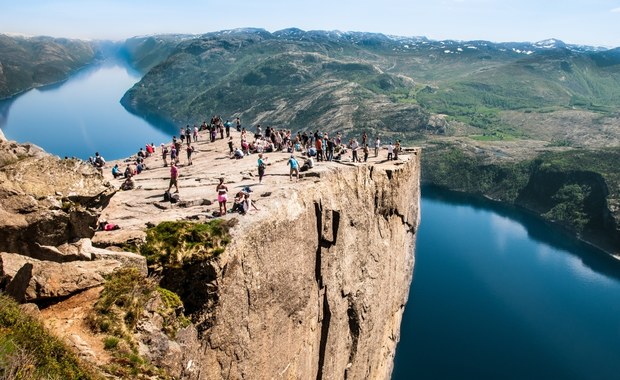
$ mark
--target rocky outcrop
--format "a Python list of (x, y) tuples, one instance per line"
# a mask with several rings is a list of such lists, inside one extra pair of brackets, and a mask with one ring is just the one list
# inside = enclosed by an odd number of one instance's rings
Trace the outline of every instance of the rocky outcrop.
[[(118, 180), (108, 178), (112, 186), (88, 165), (47, 155), (35, 147), (3, 142), (0, 195), (0, 253), (0, 277), (0, 286), (20, 301), (56, 300), (101, 285), (106, 274), (122, 266), (136, 266), (145, 273), (145, 259), (121, 250), (127, 242), (144, 240), (146, 226), (169, 220), (208, 220), (219, 205), (213, 203), (216, 179), (224, 175), (231, 195), (243, 187), (252, 185), (258, 210), (240, 217), (228, 213), (224, 219), (238, 218), (231, 229), (232, 241), (217, 258), (163, 272), (160, 286), (176, 289), (193, 324), (170, 337), (166, 320), (160, 318), (161, 301), (156, 298), (147, 305), (134, 332), (140, 354), (169, 374), (187, 379), (247, 378), (389, 378), (414, 264), (413, 246), (419, 221), (419, 150), (412, 150), (395, 162), (371, 157), (368, 163), (355, 164), (348, 161), (319, 163), (297, 181), (288, 180), (288, 153), (270, 153), (266, 179), (259, 186), (254, 179), (255, 160), (228, 160), (225, 140), (213, 144), (203, 140), (197, 143), (193, 166), (180, 166), (181, 203), (162, 204), (168, 171), (157, 156), (146, 159), (150, 169), (137, 176), (135, 190), (114, 192)], [(87, 357), (98, 339), (72, 328), (65, 337)], [(97, 232), (91, 241), (98, 216), (120, 226), (118, 230)], [(52, 306), (62, 312), (64, 302), (70, 304), (89, 290)]]
[(33, 259), (26, 256), (1, 252), (0, 257), (1, 266), (0, 277), (7, 281), (5, 292), (17, 300), (23, 302), (39, 301), (65, 297), (87, 289), (101, 285), (105, 282), (104, 276), (111, 273), (123, 265), (118, 261), (113, 260), (99, 261), (77, 261), (66, 263), (58, 263)]
[[(288, 180), (288, 153), (269, 153), (267, 175), (261, 186), (253, 177), (256, 161), (252, 159), (228, 160), (224, 139), (214, 144), (199, 140), (193, 166), (180, 166), (180, 198), (186, 205), (163, 203), (162, 195), (168, 185), (166, 178), (168, 172), (157, 155), (147, 159), (148, 170), (136, 176), (136, 190), (117, 192), (101, 217), (122, 226), (120, 230), (98, 232), (92, 241), (98, 246), (122, 246), (124, 241), (143, 239), (145, 226), (171, 220), (207, 220), (219, 206), (202, 200), (215, 198), (218, 178), (224, 176), (231, 195), (245, 186), (251, 186), (258, 209), (243, 216), (227, 215), (225, 219), (237, 218), (237, 224), (230, 230), (232, 241), (215, 260), (187, 265), (162, 273), (161, 286), (176, 292), (183, 301), (186, 313), (194, 323), (200, 348), (190, 358), (185, 348), (181, 357), (184, 378), (197, 379), (240, 378), (384, 379), (390, 376), (402, 315), (408, 294), (414, 260), (413, 247), (419, 220), (419, 197), (420, 151), (414, 149), (403, 155), (399, 161), (385, 161), (385, 152), (365, 164), (354, 164), (349, 161), (318, 163), (297, 182)], [(148, 358), (154, 362), (167, 363), (170, 356), (178, 358), (174, 344), (156, 337), (157, 323), (149, 323), (146, 335), (154, 338), (163, 355)], [(194, 347), (195, 341), (186, 337), (175, 341), (182, 347)]]
[(200, 378), (269, 378), (364, 379), (389, 378), (414, 262), (413, 245), (419, 219), (419, 164), (417, 152), (413, 153), (403, 165), (342, 167), (321, 175), (319, 181), (304, 184), (303, 189), (289, 189), (279, 196), (271, 212), (252, 225), (239, 228), (232, 243), (218, 261), (220, 269), (216, 279), (218, 304), (213, 312), (212, 326), (203, 332), (205, 351)]
[(20, 301), (39, 301), (62, 298), (102, 284), (106, 275), (121, 267), (127, 266), (136, 267), (146, 275), (146, 260), (141, 256), (126, 252), (116, 252), (93, 247), (90, 238), (94, 235), (99, 215), (115, 192), (92, 166), (78, 160), (63, 160), (44, 152), (36, 146), (0, 140), (0, 289)]
[(45, 246), (57, 246), (83, 238), (90, 238), (94, 235), (99, 214), (115, 192), (92, 166), (80, 160), (64, 160), (46, 153), (34, 145), (22, 145), (14, 142), (0, 141), (0, 251), (14, 252), (40, 259), (47, 260), (50, 252)]

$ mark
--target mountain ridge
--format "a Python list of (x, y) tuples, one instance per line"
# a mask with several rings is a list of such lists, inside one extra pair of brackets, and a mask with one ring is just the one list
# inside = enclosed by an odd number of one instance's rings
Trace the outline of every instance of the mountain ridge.
[[(142, 116), (153, 114), (179, 124), (200, 122), (202, 116), (188, 108), (246, 117), (253, 124), (263, 122), (273, 115), (274, 123), (291, 123), (300, 129), (309, 128), (308, 123), (297, 123), (296, 114), (275, 112), (282, 105), (281, 98), (291, 99), (285, 103), (290, 107), (297, 104), (295, 91), (310, 91), (305, 86), (295, 90), (290, 82), (286, 88), (277, 78), (296, 78), (298, 86), (321, 78), (324, 84), (327, 79), (320, 76), (307, 77), (317, 59), (323, 64), (322, 69), (333, 69), (332, 60), (348, 65), (346, 71), (338, 70), (330, 74), (330, 79), (341, 81), (341, 87), (355, 87), (361, 91), (346, 93), (363, 109), (368, 97), (388, 99), (382, 103), (390, 108), (417, 108), (416, 112), (426, 114), (412, 125), (413, 131), (428, 127), (429, 112), (446, 114), (476, 124), (468, 113), (454, 106), (462, 103), (470, 107), (489, 107), (500, 110), (540, 108), (539, 96), (544, 93), (546, 106), (594, 108), (609, 107), (617, 108), (620, 95), (612, 83), (620, 83), (617, 71), (620, 60), (617, 50), (566, 44), (556, 38), (532, 43), (494, 43), (487, 41), (435, 41), (422, 37), (395, 37), (377, 33), (326, 31), (304, 31), (295, 27), (272, 32), (257, 28), (241, 28), (207, 33), (180, 41), (174, 47), (167, 45), (168, 56), (160, 56), (161, 61), (135, 86), (127, 92), (122, 102), (129, 110)], [(356, 117), (348, 116), (339, 123), (351, 126), (361, 120), (368, 120), (359, 127), (369, 128), (373, 125), (386, 126), (386, 122), (363, 111)], [(245, 80), (251, 77), (264, 79), (250, 83), (271, 85), (273, 90), (282, 93), (278, 101), (269, 93), (264, 100)], [(481, 88), (469, 85), (470, 81), (485, 81), (499, 77), (495, 86)], [(376, 68), (366, 77), (352, 75), (353, 68), (362, 69), (360, 65)], [(294, 54), (310, 53), (314, 58), (293, 65)], [(147, 93), (152, 85), (153, 93), (165, 88), (166, 95), (152, 100)], [(501, 126), (493, 122), (482, 129), (496, 129)], [(450, 107), (439, 107), (433, 102), (439, 102)], [(546, 81), (541, 85), (524, 82)], [(240, 96), (253, 101), (241, 101)], [(408, 140), (412, 136), (400, 136)]]

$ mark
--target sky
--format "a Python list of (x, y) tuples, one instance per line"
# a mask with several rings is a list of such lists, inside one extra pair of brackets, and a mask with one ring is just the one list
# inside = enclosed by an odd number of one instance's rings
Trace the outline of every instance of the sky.
[(140, 35), (171, 33), (200, 34), (213, 31), (245, 27), (260, 27), (271, 32), (291, 27), (307, 30), (328, 30), (374, 32), (402, 36), (423, 36), (436, 40), (485, 40), (497, 42), (534, 42), (552, 38), (559, 39), (567, 43), (620, 48), (620, 0), (304, 0), (49, 0), (0, 0), (0, 33), (12, 33), (86, 39), (104, 39), (119, 40)]

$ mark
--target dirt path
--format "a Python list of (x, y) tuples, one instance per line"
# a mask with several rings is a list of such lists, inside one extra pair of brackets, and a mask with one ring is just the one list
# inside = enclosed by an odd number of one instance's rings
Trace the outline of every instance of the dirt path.
[(41, 311), (41, 318), (46, 327), (72, 347), (79, 356), (86, 361), (98, 365), (106, 364), (110, 361), (111, 357), (104, 348), (103, 339), (102, 335), (94, 334), (86, 324), (86, 317), (98, 299), (103, 287), (96, 287), (80, 293), (64, 301), (49, 307)]

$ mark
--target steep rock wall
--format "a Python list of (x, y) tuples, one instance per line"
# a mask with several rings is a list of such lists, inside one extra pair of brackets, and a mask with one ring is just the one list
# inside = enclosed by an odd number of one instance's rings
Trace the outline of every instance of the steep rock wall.
[[(385, 379), (390, 377), (403, 310), (407, 299), (414, 261), (413, 249), (419, 218), (419, 151), (413, 151), (408, 161), (399, 165), (342, 167), (320, 175), (319, 179), (301, 188), (290, 187), (278, 199), (268, 216), (260, 220), (243, 221), (233, 233), (234, 239), (217, 263), (220, 269), (215, 281), (217, 304), (211, 312), (209, 328), (203, 331), (204, 353), (195, 376), (202, 379), (227, 378)], [(193, 289), (201, 293), (207, 289)]]

